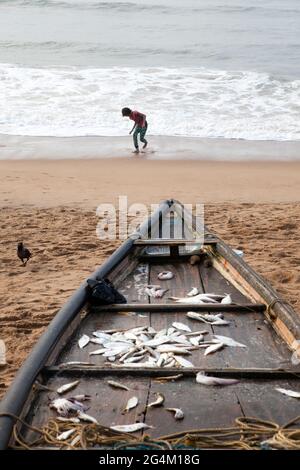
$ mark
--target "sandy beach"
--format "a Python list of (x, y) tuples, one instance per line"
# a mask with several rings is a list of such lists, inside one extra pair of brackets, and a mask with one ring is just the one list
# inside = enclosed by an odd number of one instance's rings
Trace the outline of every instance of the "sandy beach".
[[(106, 243), (96, 238), (97, 219), (95, 209), (101, 202), (116, 202), (118, 195), (127, 195), (129, 204), (136, 202), (155, 203), (165, 198), (173, 197), (188, 203), (205, 202), (205, 222), (232, 246), (243, 250), (247, 261), (277, 289), (279, 293), (300, 311), (299, 291), (300, 275), (300, 163), (282, 162), (257, 163), (178, 161), (151, 161), (125, 158), (107, 160), (40, 160), (0, 161), (0, 192), (1, 208), (0, 217), (1, 239), (0, 288), (0, 309), (1, 339), (6, 340), (8, 365), (1, 370), (0, 391), (2, 395), (31, 349), (56, 313), (75, 288), (119, 245), (118, 241)], [(22, 267), (16, 256), (16, 244), (21, 239), (30, 247), (34, 255), (26, 267)]]

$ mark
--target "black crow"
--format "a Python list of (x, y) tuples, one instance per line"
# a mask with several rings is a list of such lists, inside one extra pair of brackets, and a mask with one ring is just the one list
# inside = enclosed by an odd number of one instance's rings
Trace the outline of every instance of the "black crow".
[[(17, 254), (20, 260), (22, 261), (24, 267), (27, 263), (30, 257), (32, 256), (30, 251), (24, 246), (22, 242), (20, 242), (19, 244), (18, 242)], [(25, 260), (27, 261), (24, 261)]]

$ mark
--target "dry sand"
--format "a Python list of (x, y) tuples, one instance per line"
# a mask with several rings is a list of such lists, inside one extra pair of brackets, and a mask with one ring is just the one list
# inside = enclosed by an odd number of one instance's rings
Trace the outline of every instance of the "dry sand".
[[(100, 202), (115, 202), (118, 195), (128, 195), (130, 203), (135, 202), (155, 203), (164, 198), (174, 197), (188, 203), (205, 202), (205, 222), (233, 247), (244, 250), (246, 261), (270, 281), (277, 290), (300, 311), (299, 291), (300, 277), (300, 163), (216, 163), (189, 161), (170, 161), (112, 160), (43, 161), (0, 161), (0, 234), (1, 238), (0, 263), (0, 338), (6, 341), (8, 366), (0, 371), (0, 394), (2, 395), (33, 346), (63, 303), (89, 273), (115, 250), (119, 242), (105, 243), (97, 239), (95, 230), (97, 222), (95, 208)], [(16, 245), (19, 240), (26, 242), (34, 255), (25, 269), (16, 257)]]

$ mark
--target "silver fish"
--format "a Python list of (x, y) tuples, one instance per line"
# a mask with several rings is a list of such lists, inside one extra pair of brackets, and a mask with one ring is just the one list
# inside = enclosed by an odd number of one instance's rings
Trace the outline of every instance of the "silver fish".
[(195, 346), (198, 346), (199, 344), (199, 342), (203, 341), (204, 337), (203, 335), (199, 335), (201, 336), (191, 337), (190, 339), (190, 343)]
[(221, 304), (232, 304), (232, 299), (230, 294), (228, 294), (221, 300)]
[(150, 347), (162, 345), (163, 343), (167, 343), (168, 342), (170, 338), (167, 336), (163, 336), (163, 335), (148, 341), (145, 344), (145, 346), (150, 346)]
[(119, 382), (117, 382), (112, 380), (108, 380), (107, 383), (111, 386), (115, 388), (117, 388), (129, 391), (130, 389), (125, 385)]
[(63, 385), (57, 389), (57, 393), (60, 394), (62, 394), (74, 388), (78, 385), (80, 381), (78, 380), (64, 385)]
[(85, 347), (89, 342), (90, 340), (89, 336), (88, 336), (84, 334), (79, 340), (78, 343), (79, 348), (81, 349)]
[(234, 347), (238, 347), (247, 348), (247, 346), (243, 344), (236, 341), (229, 337), (220, 335), (214, 335), (214, 338), (216, 338), (211, 341), (216, 342), (221, 342), (226, 345), (229, 346)]
[(134, 432), (138, 431), (142, 429), (153, 428), (153, 426), (150, 426), (145, 423), (134, 423), (134, 424), (110, 426), (110, 429), (116, 431), (128, 433)]
[(174, 274), (170, 271), (164, 271), (160, 273), (159, 273), (157, 277), (158, 277), (159, 280), (169, 280), (173, 278), (174, 276)]
[(156, 392), (157, 398), (154, 402), (152, 402), (146, 406), (148, 407), (147, 408), (155, 407), (160, 406), (162, 406), (165, 400), (165, 399), (164, 395), (158, 392), (157, 394)]
[(70, 446), (74, 446), (73, 447), (80, 441), (81, 437), (82, 436), (78, 435), (71, 441)]
[(77, 395), (73, 395), (75, 396), (68, 398), (71, 400), (84, 401), (89, 400), (91, 399), (91, 395), (85, 394), (81, 394)]
[(137, 406), (139, 401), (137, 397), (136, 396), (132, 396), (128, 401), (125, 408), (124, 408), (123, 412), (127, 412), (136, 407)]
[(101, 338), (105, 340), (105, 339), (109, 340), (111, 339), (111, 335), (103, 332), (101, 331), (97, 331), (93, 332), (93, 335), (96, 336), (96, 337), (101, 339)]
[(275, 388), (277, 391), (281, 393), (290, 397), (296, 398), (300, 398), (300, 392), (295, 391), (287, 389), (281, 388)]
[(144, 354), (141, 356), (137, 356), (128, 358), (123, 361), (125, 365), (126, 364), (135, 363), (139, 362), (144, 358)]
[(58, 441), (63, 441), (67, 439), (76, 431), (75, 427), (74, 429), (68, 430), (58, 435), (56, 438)]
[(80, 423), (80, 422), (79, 418), (75, 417), (66, 418), (66, 417), (59, 416), (55, 419), (62, 422), (70, 422), (76, 424)]
[(97, 355), (102, 354), (107, 351), (106, 350), (105, 348), (101, 348), (99, 349), (98, 349), (89, 353), (89, 356), (93, 355)]
[(188, 355), (192, 354), (185, 348), (183, 348), (176, 346), (172, 345), (168, 345), (164, 344), (157, 347), (157, 351), (161, 353), (168, 352), (176, 353), (179, 354)]
[(230, 325), (230, 321), (226, 320), (224, 320), (220, 318), (221, 319), (219, 319), (215, 321), (211, 322), (211, 325), (225, 326)]
[(64, 416), (66, 417), (69, 413), (77, 411), (83, 411), (85, 410), (85, 406), (81, 403), (71, 398), (65, 399), (67, 398), (60, 398), (53, 400), (49, 405), (50, 409), (55, 409), (59, 415)]
[(177, 408), (166, 408), (166, 410), (174, 413), (174, 417), (176, 420), (180, 420), (184, 418), (184, 414), (182, 410)]
[(222, 343), (218, 343), (207, 347), (204, 353), (205, 356), (212, 353), (217, 351), (223, 348), (224, 346), (224, 344)]
[(90, 342), (94, 344), (101, 344), (102, 346), (103, 342), (105, 342), (108, 340), (104, 340), (100, 338), (90, 338)]
[(185, 331), (187, 332), (191, 332), (191, 330), (189, 326), (179, 322), (174, 322), (173, 321), (172, 326), (175, 328), (179, 330)]
[(185, 359), (180, 356), (175, 355), (174, 358), (178, 364), (185, 368), (194, 368), (194, 365), (189, 361)]
[(220, 296), (212, 294), (202, 293), (204, 294), (198, 294), (192, 297), (171, 297), (171, 300), (174, 300), (179, 303), (192, 303), (196, 304), (209, 303), (218, 303), (216, 299), (220, 300), (225, 296)]
[(80, 411), (78, 412), (78, 416), (80, 420), (93, 423), (98, 424), (98, 421), (93, 417), (87, 414)]
[(199, 294), (199, 290), (195, 287), (193, 287), (187, 294), (188, 297), (192, 297)]
[(199, 372), (196, 376), (196, 382), (203, 385), (211, 386), (226, 385), (230, 385), (234, 384), (239, 383), (239, 380), (233, 379), (220, 378), (206, 375), (202, 372)]

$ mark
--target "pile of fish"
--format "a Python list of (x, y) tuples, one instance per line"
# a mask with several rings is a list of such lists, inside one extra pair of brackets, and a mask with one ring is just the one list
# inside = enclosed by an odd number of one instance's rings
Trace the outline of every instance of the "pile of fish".
[[(238, 342), (227, 336), (215, 335), (209, 340), (205, 340), (204, 336), (209, 332), (206, 330), (202, 330), (192, 331), (188, 325), (178, 322), (173, 322), (171, 327), (156, 331), (152, 326), (142, 326), (120, 331), (103, 330), (93, 332), (93, 338), (83, 334), (78, 343), (79, 347), (83, 348), (89, 343), (97, 344), (101, 346), (88, 354), (91, 356), (98, 355), (102, 356), (112, 363), (116, 362), (115, 367), (139, 368), (148, 367), (166, 367), (170, 368), (174, 367), (193, 368), (193, 364), (185, 357), (191, 355), (194, 350), (204, 349), (204, 355), (208, 355), (228, 346), (246, 348), (247, 346)], [(194, 312), (188, 312), (188, 316), (212, 325), (229, 324), (218, 315), (199, 314)], [(197, 317), (190, 316), (195, 314)]]

